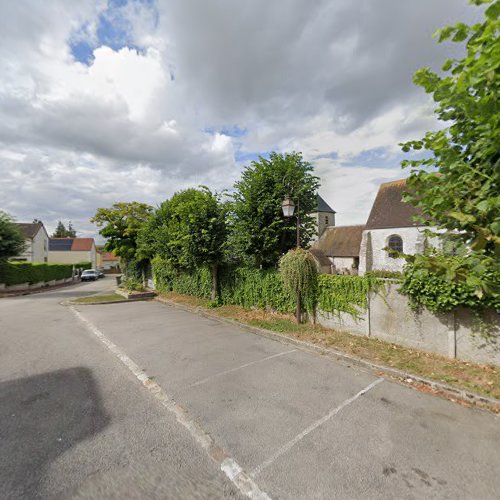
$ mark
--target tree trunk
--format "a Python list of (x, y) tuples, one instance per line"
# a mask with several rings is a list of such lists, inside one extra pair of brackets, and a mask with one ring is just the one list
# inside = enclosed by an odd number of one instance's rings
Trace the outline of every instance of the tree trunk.
[(212, 289), (211, 298), (213, 302), (217, 299), (218, 283), (218, 266), (215, 262), (212, 267)]
[(296, 306), (296, 320), (297, 324), (300, 324), (301, 322), (301, 315), (302, 317), (301, 310), (301, 299), (300, 292), (297, 293)]

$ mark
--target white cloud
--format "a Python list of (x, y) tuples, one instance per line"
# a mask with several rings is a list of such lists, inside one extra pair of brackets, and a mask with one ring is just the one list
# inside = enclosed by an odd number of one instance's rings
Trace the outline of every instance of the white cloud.
[[(3, 196), (0, 207), (27, 221), (39, 217), (53, 227), (59, 218), (72, 220), (87, 235), (96, 230), (87, 222), (97, 208), (123, 199), (158, 203), (180, 188), (205, 184), (217, 189), (230, 188), (242, 167), (234, 155), (296, 150), (313, 162), (323, 182), (321, 192), (344, 223), (365, 221), (378, 182), (400, 177), (398, 143), (435, 126), (428, 98), (410, 82), (415, 69), (426, 64), (436, 68), (451, 48), (437, 45), (430, 35), (438, 26), (478, 16), (463, 0), (404, 2), (397, 0), (334, 0), (242, 1), (218, 0), (160, 0), (156, 3), (132, 1), (110, 9), (107, 0), (32, 2), (2, 2), (0, 9), (0, 179)], [(89, 65), (77, 61), (70, 48), (80, 42), (94, 49)], [(232, 137), (230, 129), (246, 130)]]

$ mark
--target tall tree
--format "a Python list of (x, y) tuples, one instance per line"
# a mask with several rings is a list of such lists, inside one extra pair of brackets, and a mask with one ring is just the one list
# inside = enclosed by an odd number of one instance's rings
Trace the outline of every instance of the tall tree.
[(13, 219), (6, 213), (0, 210), (0, 263), (8, 260), (9, 258), (14, 257), (23, 253), (25, 249), (25, 241), (23, 236), (13, 221)]
[[(301, 153), (290, 153), (282, 154), (273, 152), (268, 159), (261, 157), (243, 170), (242, 179), (235, 184), (230, 222), (230, 238), (232, 251), (240, 257), (256, 266), (271, 267), (277, 264), (280, 256), (296, 246), (296, 216), (299, 212), (301, 225), (301, 245), (306, 247), (315, 231), (314, 221), (310, 214), (316, 210), (319, 179), (313, 175), (313, 168), (311, 164), (303, 160)], [(296, 205), (300, 205), (293, 218), (285, 218), (282, 211), (282, 203), (286, 195), (290, 195)]]
[[(500, 200), (499, 191), (500, 169), (500, 122), (499, 81), (500, 55), (499, 24), (500, 0), (486, 8), (484, 22), (469, 26), (461, 23), (441, 29), (437, 33), (439, 42), (450, 40), (457, 43), (466, 40), (466, 56), (460, 60), (447, 59), (442, 68), (445, 75), (441, 76), (427, 68), (422, 68), (415, 73), (414, 81), (432, 95), (437, 104), (436, 116), (447, 125), (438, 131), (428, 132), (423, 139), (402, 144), (404, 151), (425, 149), (432, 154), (421, 160), (404, 160), (403, 167), (414, 167), (408, 180), (411, 191), (407, 198), (423, 212), (425, 224), (454, 232), (475, 251), (483, 251), (487, 254), (493, 254), (500, 243)], [(473, 0), (474, 4), (490, 3), (491, 0)]]
[(157, 255), (166, 260), (177, 270), (190, 270), (202, 266), (209, 266), (212, 271), (212, 299), (216, 300), (218, 284), (218, 270), (223, 258), (226, 239), (226, 209), (218, 194), (211, 192), (206, 186), (199, 189), (189, 189), (176, 193), (173, 197), (162, 204), (141, 231), (139, 237), (139, 248), (138, 255), (143, 258), (150, 258)]
[(101, 228), (99, 232), (107, 240), (104, 247), (106, 251), (110, 251), (124, 260), (125, 264), (133, 260), (136, 254), (138, 233), (143, 224), (147, 222), (152, 211), (152, 207), (146, 204), (135, 202), (123, 203), (125, 202), (114, 203), (111, 208), (98, 208), (95, 215), (91, 221)]
[[(495, 257), (500, 256), (500, 197), (499, 193), (500, 167), (500, 116), (499, 93), (500, 48), (499, 31), (500, 0), (471, 0), (474, 5), (491, 4), (486, 8), (483, 22), (468, 26), (461, 22), (437, 31), (438, 42), (449, 40), (458, 43), (465, 42), (466, 52), (462, 59), (447, 59), (442, 67), (443, 73), (439, 75), (428, 68), (418, 69), (413, 81), (432, 95), (437, 105), (435, 112), (445, 126), (439, 130), (426, 133), (424, 138), (402, 144), (403, 152), (426, 150), (430, 154), (421, 159), (403, 161), (403, 167), (412, 167), (408, 183), (410, 191), (405, 198), (421, 210), (423, 223), (437, 228), (452, 238), (460, 240), (466, 251), (466, 264), (472, 274), (463, 269), (453, 273), (445, 262), (437, 271), (452, 280), (463, 278), (471, 285), (477, 285), (479, 294), (489, 286), (481, 280), (487, 270), (499, 265)], [(419, 266), (439, 262), (430, 255), (428, 260), (419, 258)]]
[(61, 220), (59, 220), (55, 230), (52, 236), (54, 238), (64, 238), (68, 236), (67, 234), (67, 230), (65, 226)]
[(71, 221), (70, 220), (68, 224), (67, 233), (68, 237), (73, 238), (77, 237), (76, 236), (76, 231), (73, 226)]

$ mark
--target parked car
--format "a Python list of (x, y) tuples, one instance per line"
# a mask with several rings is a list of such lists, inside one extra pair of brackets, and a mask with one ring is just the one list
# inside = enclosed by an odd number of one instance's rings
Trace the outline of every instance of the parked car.
[(96, 281), (99, 277), (99, 273), (95, 270), (84, 270), (82, 273), (81, 277), (81, 281)]

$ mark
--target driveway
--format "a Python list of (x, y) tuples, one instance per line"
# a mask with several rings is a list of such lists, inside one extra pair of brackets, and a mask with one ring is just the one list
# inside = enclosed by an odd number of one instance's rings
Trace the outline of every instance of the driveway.
[[(67, 291), (36, 297), (0, 300), (0, 342), (16, 346), (0, 353), (0, 381), (21, 386), (22, 399), (10, 385), (0, 396), (9, 410), (0, 416), (17, 430), (17, 440), (0, 430), (13, 450), (32, 417), (22, 410), (39, 406), (45, 392), (58, 395), (66, 404), (50, 404), (52, 424), (34, 426), (39, 441), (24, 438), (25, 449), (16, 451), (0, 481), (8, 481), (36, 468), (24, 455), (35, 447), (52, 451), (43, 466), (33, 490), (45, 495), (60, 491), (106, 498), (139, 491), (139, 498), (217, 498), (246, 492), (256, 498), (497, 498), (500, 490), (500, 419), (492, 414), (462, 406), (382, 379), (372, 372), (251, 333), (242, 329), (155, 302), (69, 307), (58, 305)], [(69, 437), (60, 451), (53, 422), (64, 422), (63, 430)], [(87, 294), (107, 284), (100, 282), (73, 291)], [(8, 419), (10, 411), (23, 415), (21, 421)], [(0, 465), (10, 461), (2, 445)]]

